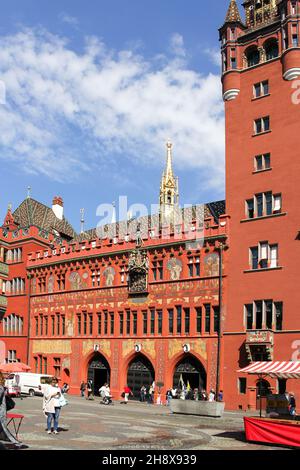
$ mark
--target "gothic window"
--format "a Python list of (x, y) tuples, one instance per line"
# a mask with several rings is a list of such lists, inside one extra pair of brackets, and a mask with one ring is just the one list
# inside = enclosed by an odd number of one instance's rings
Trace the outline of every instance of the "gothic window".
[(202, 307), (197, 307), (196, 310), (196, 329), (197, 333), (202, 333)]
[(247, 66), (250, 67), (259, 64), (260, 60), (260, 54), (257, 48), (255, 47), (250, 47), (245, 53), (247, 61)]
[(173, 309), (169, 309), (168, 311), (169, 323), (169, 334), (174, 334), (174, 311)]
[(275, 328), (278, 332), (282, 330), (282, 322), (283, 302), (273, 302), (273, 300), (266, 299), (268, 300), (257, 300), (250, 304), (247, 304), (244, 306), (245, 324), (247, 330), (252, 330), (271, 329)]
[(210, 304), (206, 304), (204, 305), (205, 311), (205, 333), (210, 333), (210, 322), (211, 306)]
[(278, 43), (277, 40), (270, 40), (265, 43), (264, 47), (266, 55), (266, 60), (271, 60), (277, 57), (278, 57), (279, 53)]

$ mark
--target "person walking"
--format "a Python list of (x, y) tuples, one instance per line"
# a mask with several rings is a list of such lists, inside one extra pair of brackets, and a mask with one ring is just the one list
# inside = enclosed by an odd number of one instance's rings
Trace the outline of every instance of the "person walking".
[(221, 402), (223, 401), (223, 390), (220, 390), (218, 394), (218, 401)]
[(47, 433), (50, 434), (52, 433), (52, 420), (54, 423), (54, 434), (58, 434), (58, 425), (61, 407), (59, 400), (62, 394), (60, 389), (58, 386), (58, 382), (57, 378), (53, 378), (50, 385), (44, 388), (43, 407), (43, 411), (47, 418)]
[(169, 388), (166, 393), (166, 406), (170, 406), (171, 401), (173, 397), (172, 394), (172, 392)]
[(214, 390), (212, 389), (211, 389), (209, 394), (208, 401), (211, 402), (215, 401), (215, 395), (216, 395)]
[(145, 402), (146, 392), (146, 388), (143, 384), (140, 390), (140, 400), (141, 402)]
[(83, 381), (82, 380), (80, 387), (80, 393), (82, 398), (84, 398), (85, 394), (86, 387), (86, 383)]
[(93, 385), (92, 380), (88, 380), (87, 385), (87, 398), (85, 399), (89, 400), (93, 400), (94, 399), (93, 396)]
[(122, 394), (122, 397), (124, 394), (124, 401), (123, 401), (120, 403), (127, 404), (129, 399), (129, 395), (133, 396), (133, 392), (132, 391), (128, 385), (127, 384), (124, 388), (124, 390)]

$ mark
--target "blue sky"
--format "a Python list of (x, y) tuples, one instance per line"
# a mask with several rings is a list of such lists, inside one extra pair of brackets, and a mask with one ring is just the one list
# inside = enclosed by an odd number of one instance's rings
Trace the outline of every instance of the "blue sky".
[(0, 218), (4, 217), (9, 202), (15, 208), (26, 197), (28, 185), (32, 187), (32, 197), (50, 206), (54, 195), (61, 195), (64, 200), (66, 218), (79, 230), (80, 208), (85, 207), (86, 229), (97, 225), (96, 209), (99, 204), (118, 200), (119, 195), (127, 195), (130, 203), (157, 203), (161, 175), (165, 161), (165, 141), (170, 138), (174, 145), (174, 159), (175, 173), (179, 176), (180, 203), (187, 204), (217, 200), (224, 197), (224, 127), (223, 104), (221, 97), (218, 30), (224, 20), (229, 0), (210, 2), (194, 0), (56, 0), (12, 0), (1, 2), (0, 29), (0, 79), (5, 85), (5, 103), (0, 105), (0, 155), (1, 175), (0, 198)]

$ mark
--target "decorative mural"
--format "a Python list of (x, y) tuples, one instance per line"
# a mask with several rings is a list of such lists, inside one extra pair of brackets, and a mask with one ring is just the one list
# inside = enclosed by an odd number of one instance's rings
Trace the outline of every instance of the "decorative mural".
[[(199, 338), (199, 339), (191, 341), (187, 340), (185, 341), (190, 344), (191, 348), (190, 352), (193, 354), (193, 352), (199, 354), (206, 362), (207, 358), (207, 353), (206, 342)], [(168, 358), (172, 358), (179, 353), (184, 351), (183, 350), (184, 339), (177, 339), (169, 342)]]
[(115, 277), (115, 272), (114, 268), (110, 267), (109, 267), (104, 270), (103, 275), (105, 279), (105, 283), (106, 287), (110, 287), (113, 286)]
[(219, 272), (219, 256), (217, 253), (213, 253), (204, 257), (204, 276), (207, 277), (214, 276), (218, 276)]
[(53, 293), (54, 291), (54, 277), (52, 274), (50, 277), (49, 275), (48, 282), (48, 293)]
[(36, 294), (37, 283), (37, 279), (35, 278), (34, 277), (31, 281), (31, 290), (32, 294)]
[(180, 279), (181, 274), (182, 270), (182, 263), (179, 259), (173, 258), (172, 258), (168, 261), (167, 266), (168, 271), (169, 269), (170, 275), (170, 279), (175, 281)]
[[(155, 359), (156, 355), (155, 342), (154, 340), (143, 340), (142, 342), (141, 340), (142, 348), (141, 353), (145, 352), (147, 354), (152, 358)], [(134, 347), (137, 341), (133, 340), (126, 340), (128, 341), (123, 341), (122, 346), (122, 356), (125, 357), (134, 351)]]
[(82, 282), (81, 277), (78, 272), (72, 272), (69, 277), (70, 285), (72, 290), (78, 290), (82, 288)]
[(99, 345), (99, 351), (97, 351), (101, 354), (102, 353), (109, 357), (111, 357), (111, 342), (108, 340), (100, 340), (94, 339), (96, 340), (89, 340), (83, 341), (82, 350), (82, 354), (85, 355), (90, 354), (94, 349), (94, 345), (97, 344)]
[(71, 342), (70, 340), (33, 340), (32, 348), (32, 352), (33, 354), (37, 353), (50, 354), (70, 354), (72, 353)]

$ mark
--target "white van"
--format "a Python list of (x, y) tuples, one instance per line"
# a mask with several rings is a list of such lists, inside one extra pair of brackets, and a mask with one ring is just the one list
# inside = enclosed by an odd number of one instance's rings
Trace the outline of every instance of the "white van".
[(21, 394), (26, 394), (30, 396), (42, 395), (42, 387), (46, 382), (54, 376), (43, 374), (38, 374), (26, 372), (21, 372), (17, 373), (10, 374), (6, 381), (6, 385), (8, 388), (16, 386), (20, 387)]

